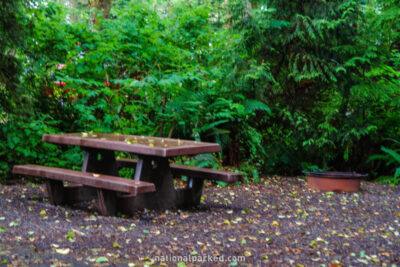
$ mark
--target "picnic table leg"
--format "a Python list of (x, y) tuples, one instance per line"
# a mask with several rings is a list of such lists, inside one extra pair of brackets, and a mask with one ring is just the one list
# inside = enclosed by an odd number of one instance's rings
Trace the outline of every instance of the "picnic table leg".
[(202, 192), (204, 181), (204, 179), (191, 177), (188, 177), (186, 188), (177, 190), (177, 207), (180, 208), (190, 208), (196, 206), (200, 204)]
[(145, 193), (133, 197), (129, 195), (119, 196), (119, 202), (118, 206), (121, 206), (125, 212), (133, 214), (134, 210), (146, 208), (147, 209), (168, 209), (176, 206), (176, 192), (174, 188), (173, 178), (168, 159), (160, 157), (140, 156), (139, 157), (138, 163), (135, 169), (134, 179), (138, 181), (144, 181), (154, 183), (157, 192)]
[(47, 189), (49, 202), (53, 205), (59, 205), (63, 203), (64, 201), (64, 195), (65, 195), (63, 183), (62, 181), (53, 180), (49, 179), (46, 179), (46, 187)]
[(82, 171), (87, 172), (91, 172), (105, 174), (109, 175), (118, 176), (118, 171), (114, 151), (88, 148), (84, 148), (85, 152), (83, 165), (82, 167)]
[(153, 168), (152, 177), (152, 181), (155, 185), (156, 189), (157, 204), (158, 208), (165, 209), (171, 208), (176, 206), (176, 192), (174, 186), (173, 177), (172, 172), (169, 165), (169, 160), (166, 158), (158, 158), (155, 162)]
[[(47, 186), (49, 194), (49, 199), (52, 204), (61, 204), (61, 202), (71, 204), (83, 201), (88, 201), (97, 198), (98, 203), (97, 203), (99, 211), (103, 215), (113, 215), (116, 211), (116, 193), (108, 190), (97, 189), (79, 184), (71, 184), (67, 187), (63, 187), (62, 182), (54, 181), (49, 181)], [(118, 176), (118, 172), (115, 158), (114, 151), (88, 148), (82, 148), (85, 150), (84, 161), (82, 167), (82, 172), (89, 172), (105, 174), (116, 176)]]
[(199, 178), (197, 179), (192, 178), (194, 177), (189, 177), (188, 179), (185, 197), (184, 201), (188, 207), (192, 206), (196, 206), (200, 204), (203, 186), (204, 184), (204, 179)]
[(116, 193), (113, 191), (102, 189), (97, 189), (98, 206), (100, 213), (104, 216), (111, 216), (116, 214)]
[[(118, 176), (118, 171), (116, 163), (114, 151), (88, 148), (84, 148), (85, 152), (84, 160), (82, 168), (82, 171), (89, 172), (105, 174), (114, 176)], [(88, 187), (82, 187), (84, 188), (80, 195), (83, 196), (92, 197), (97, 195), (97, 202), (98, 208), (100, 212), (103, 216), (110, 216), (115, 214), (117, 209), (116, 202), (116, 193), (112, 191), (101, 189), (95, 189)]]
[(150, 181), (151, 179), (151, 173), (153, 169), (152, 159), (150, 157), (146, 157), (144, 156), (139, 158), (135, 168), (134, 179), (136, 181)]

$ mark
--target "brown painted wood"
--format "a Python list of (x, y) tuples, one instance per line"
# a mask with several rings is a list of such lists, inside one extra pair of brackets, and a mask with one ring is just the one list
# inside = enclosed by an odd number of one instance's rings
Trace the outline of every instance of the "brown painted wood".
[(63, 181), (67, 181), (93, 187), (128, 193), (135, 195), (141, 193), (151, 192), (155, 191), (155, 186), (151, 183), (139, 181), (135, 181), (114, 176), (77, 171), (52, 167), (48, 167), (36, 165), (16, 165), (13, 169), (13, 173), (23, 175), (27, 175), (46, 178), (53, 180)]
[(101, 149), (98, 149), (82, 147), (85, 151), (84, 160), (82, 167), (82, 172), (92, 172), (110, 175), (113, 176), (118, 176), (118, 170), (116, 164), (115, 154), (114, 151)]
[(180, 140), (168, 138), (150, 137), (128, 135), (93, 133), (71, 133), (67, 134), (49, 134), (43, 135), (42, 140), (46, 142), (68, 145), (75, 145), (83, 147), (130, 152), (135, 154), (165, 157), (169, 157), (187, 155), (193, 155), (197, 154), (219, 152), (220, 148), (219, 144), (214, 143), (198, 142), (187, 140)]
[(169, 165), (168, 159), (161, 157), (144, 157), (142, 159), (143, 163), (141, 172), (138, 176), (141, 181), (146, 181), (154, 184), (156, 188), (155, 192), (148, 193), (137, 195), (136, 197), (132, 197), (132, 195), (126, 195), (120, 196), (118, 207), (120, 207), (124, 213), (132, 214), (136, 210), (145, 208), (148, 209), (168, 209), (176, 207), (176, 191), (174, 187), (173, 178)]
[[(135, 180), (141, 183), (146, 182), (153, 185), (153, 189), (136, 196), (137, 192), (126, 192), (117, 196), (130, 211), (144, 208), (153, 209), (165, 209), (172, 208), (177, 206), (177, 192), (174, 187), (173, 180), (173, 176), (194, 175), (197, 179), (192, 182), (192, 187), (187, 189), (182, 202), (188, 205), (199, 203), (202, 191), (203, 181), (206, 175), (209, 179), (220, 180), (230, 182), (240, 180), (241, 174), (227, 173), (222, 174), (219, 171), (207, 170), (216, 173), (204, 172), (208, 169), (197, 168), (200, 170), (191, 169), (189, 173), (177, 167), (174, 175), (169, 164), (168, 157), (206, 153), (220, 152), (220, 147), (218, 144), (175, 139), (113, 134), (89, 133), (72, 133), (68, 134), (44, 135), (42, 141), (65, 145), (77, 145), (86, 151), (82, 171), (100, 173), (103, 175), (118, 176), (118, 168), (119, 163), (115, 160), (114, 151), (120, 151), (129, 152), (139, 157), (139, 164), (135, 163)], [(110, 207), (107, 207), (104, 190), (97, 191), (100, 212), (103, 214), (111, 214), (114, 206), (113, 201), (109, 202)], [(101, 159), (106, 160), (97, 160), (99, 154)], [(77, 198), (81, 198), (78, 193)]]
[(62, 181), (52, 180), (50, 179), (46, 181), (46, 185), (48, 196), (49, 202), (53, 205), (59, 205), (64, 203), (64, 199), (65, 195), (63, 183)]
[[(145, 156), (141, 156), (137, 162), (137, 164), (135, 168), (134, 179), (134, 180), (139, 181), (146, 181), (151, 182), (151, 174), (153, 170), (153, 161), (151, 157)], [(117, 167), (118, 169), (118, 162), (116, 162)]]
[[(85, 151), (84, 160), (82, 167), (82, 172), (91, 172), (105, 174), (114, 176), (118, 176), (118, 171), (116, 165), (114, 151), (88, 148), (84, 148)], [(74, 183), (70, 183), (68, 186), (64, 187), (64, 204), (71, 204), (78, 203), (84, 201), (89, 201), (95, 199), (97, 200), (97, 192), (96, 188), (91, 187), (80, 184)]]
[[(243, 180), (243, 175), (239, 173), (226, 171), (216, 170), (206, 168), (202, 168), (192, 167), (174, 164), (170, 165), (173, 176), (176, 177), (187, 176), (197, 178), (201, 178), (205, 179), (223, 181), (229, 183), (235, 182)], [(135, 168), (138, 160), (130, 159), (117, 159), (117, 168)]]
[(187, 208), (192, 206), (196, 206), (200, 204), (201, 197), (202, 193), (203, 183), (204, 185), (204, 179), (194, 179), (190, 176), (189, 178), (185, 194), (184, 196), (183, 207)]
[(64, 202), (62, 203), (69, 204), (73, 204), (78, 203), (84, 201), (89, 201), (97, 198), (97, 195), (96, 188), (85, 186), (81, 184), (75, 184), (64, 187)]
[(117, 210), (116, 201), (116, 196), (115, 191), (113, 191), (102, 189), (97, 189), (98, 207), (98, 208), (100, 212), (103, 216), (110, 216), (115, 215)]
[(156, 187), (155, 197), (157, 204), (157, 209), (167, 209), (175, 207), (176, 193), (174, 186), (173, 177), (169, 163), (168, 158), (153, 158), (154, 162), (152, 169), (151, 176), (149, 182), (153, 182)]

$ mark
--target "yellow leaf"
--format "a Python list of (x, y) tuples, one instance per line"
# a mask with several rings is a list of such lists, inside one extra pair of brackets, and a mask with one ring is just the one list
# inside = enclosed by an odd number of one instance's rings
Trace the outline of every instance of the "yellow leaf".
[(46, 211), (45, 210), (41, 210), (40, 213), (40, 215), (46, 215)]
[(279, 223), (277, 221), (273, 221), (272, 224), (274, 226), (279, 226)]
[(114, 242), (113, 247), (116, 248), (120, 248), (120, 245), (118, 243)]
[(247, 258), (248, 257), (252, 256), (252, 253), (249, 251), (245, 251), (244, 254)]

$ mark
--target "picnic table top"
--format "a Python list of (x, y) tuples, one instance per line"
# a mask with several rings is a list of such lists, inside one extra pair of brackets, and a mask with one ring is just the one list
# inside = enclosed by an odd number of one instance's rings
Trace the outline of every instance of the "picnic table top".
[(56, 134), (47, 134), (43, 135), (42, 140), (46, 142), (68, 145), (75, 145), (83, 147), (122, 151), (142, 155), (156, 156), (163, 157), (168, 157), (199, 154), (206, 153), (219, 152), (220, 148), (219, 144), (215, 143), (198, 142), (189, 140), (184, 140), (168, 138), (125, 135), (114, 133), (78, 133)]

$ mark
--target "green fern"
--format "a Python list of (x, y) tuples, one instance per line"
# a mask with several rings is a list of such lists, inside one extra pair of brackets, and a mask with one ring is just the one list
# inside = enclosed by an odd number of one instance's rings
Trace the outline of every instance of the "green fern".
[(264, 111), (268, 113), (269, 114), (271, 114), (271, 109), (265, 104), (257, 100), (253, 100), (249, 99), (244, 102), (243, 105), (246, 111), (247, 110), (252, 112), (255, 111)]
[(393, 150), (385, 147), (381, 147), (381, 150), (391, 157), (392, 159), (393, 160), (388, 162), (391, 164), (392, 163), (396, 163), (400, 165), (400, 154)]

